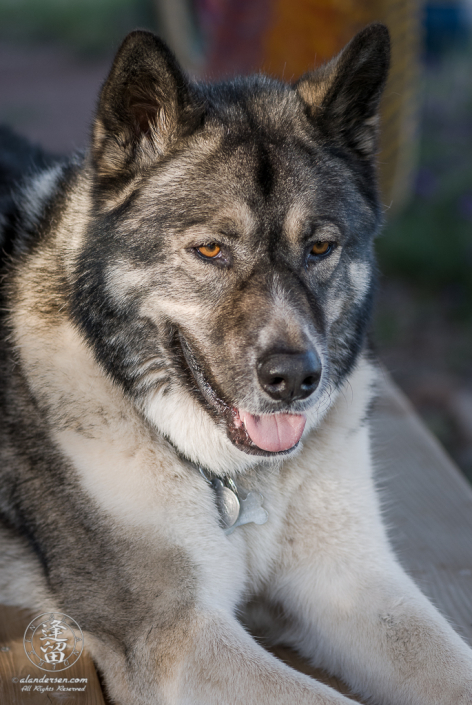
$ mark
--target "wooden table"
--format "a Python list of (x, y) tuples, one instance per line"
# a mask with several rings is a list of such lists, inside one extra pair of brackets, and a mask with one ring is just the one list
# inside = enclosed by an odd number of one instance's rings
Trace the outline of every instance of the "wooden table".
[[(392, 540), (402, 563), (409, 573), (466, 640), (472, 641), (472, 488), (419, 419), (404, 396), (385, 374), (382, 391), (374, 411), (374, 454), (379, 484)], [(85, 692), (69, 693), (43, 693), (21, 690), (21, 684), (12, 681), (29, 675), (40, 676), (44, 673), (30, 664), (23, 650), (23, 634), (31, 618), (31, 614), (9, 607), (0, 607), (0, 705), (50, 705), (56, 701), (64, 705), (104, 705), (105, 701), (92, 661), (84, 654), (75, 665), (65, 672), (69, 678), (88, 677), (88, 683)], [(333, 686), (345, 694), (350, 693), (342, 683), (309, 666), (288, 649), (278, 648), (273, 652), (293, 666)]]

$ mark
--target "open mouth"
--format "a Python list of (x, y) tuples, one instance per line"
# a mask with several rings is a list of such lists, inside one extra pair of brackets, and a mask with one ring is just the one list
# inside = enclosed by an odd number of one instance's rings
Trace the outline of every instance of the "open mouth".
[(254, 455), (271, 456), (275, 454), (286, 454), (293, 450), (299, 443), (305, 427), (306, 419), (303, 414), (278, 413), (259, 415), (254, 415), (247, 411), (241, 410), (223, 401), (209, 382), (193, 352), (183, 335), (179, 332), (179, 339), (184, 358), (190, 372), (198, 387), (208, 411), (217, 423), (224, 423), (227, 436), (234, 445), (245, 452)]

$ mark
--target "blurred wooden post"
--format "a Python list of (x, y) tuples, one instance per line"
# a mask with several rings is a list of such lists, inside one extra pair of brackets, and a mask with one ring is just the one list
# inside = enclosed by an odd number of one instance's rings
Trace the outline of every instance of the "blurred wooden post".
[(418, 3), (413, 0), (277, 0), (274, 21), (265, 38), (264, 67), (268, 72), (291, 80), (298, 77), (314, 65), (321, 65), (342, 49), (355, 33), (373, 21), (380, 21), (386, 24), (390, 30), (392, 43), (392, 59), (390, 76), (382, 101), (382, 128), (379, 160), (381, 188), (384, 206), (392, 212), (401, 208), (410, 194), (417, 150), (417, 106), (419, 42), (420, 32)]
[(398, 211), (405, 205), (412, 193), (418, 154), (418, 98), (420, 73), (419, 60), (421, 41), (420, 14), (419, 4), (414, 0), (383, 0), (383, 12), (381, 18), (390, 29), (392, 41), (392, 60), (390, 76), (382, 102), (381, 142), (379, 159), (381, 188), (385, 206), (390, 209), (389, 215)]

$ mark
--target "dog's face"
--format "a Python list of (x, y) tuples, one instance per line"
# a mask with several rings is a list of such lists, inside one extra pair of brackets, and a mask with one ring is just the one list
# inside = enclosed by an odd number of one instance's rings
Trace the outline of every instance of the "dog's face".
[(72, 310), (103, 365), (133, 398), (150, 421), (188, 458), (216, 472), (233, 472), (260, 460), (294, 452), (302, 436), (320, 420), (359, 353), (369, 315), (373, 273), (372, 239), (380, 223), (374, 164), (378, 100), (387, 74), (388, 40), (385, 29), (375, 25), (357, 36), (336, 60), (317, 73), (305, 76), (294, 88), (259, 76), (217, 86), (189, 85), (168, 50), (152, 34), (134, 33), (124, 42), (102, 94), (94, 131), (92, 154), (95, 202), (87, 241), (78, 262)]

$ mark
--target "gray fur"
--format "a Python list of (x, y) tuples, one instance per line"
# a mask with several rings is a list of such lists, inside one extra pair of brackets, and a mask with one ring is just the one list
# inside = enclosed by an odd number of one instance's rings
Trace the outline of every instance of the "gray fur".
[[(57, 164), (36, 155), (28, 169), (18, 164), (16, 190), (2, 200), (1, 236), (4, 249), (2, 296), (0, 460), (2, 541), (2, 599), (35, 609), (56, 609), (71, 615), (86, 633), (86, 644), (102, 670), (112, 698), (127, 705), (241, 702), (247, 705), (348, 703), (344, 697), (285, 666), (263, 650), (235, 618), (244, 612), (244, 622), (277, 640), (292, 643), (306, 656), (342, 676), (363, 695), (381, 703), (470, 703), (472, 684), (470, 652), (397, 566), (386, 541), (371, 476), (366, 419), (376, 375), (365, 341), (374, 283), (373, 239), (381, 223), (375, 164), (377, 106), (388, 68), (388, 32), (379, 24), (362, 31), (334, 61), (291, 86), (260, 75), (217, 85), (190, 84), (166, 46), (150, 33), (134, 32), (122, 44), (100, 97), (89, 151)], [(221, 528), (213, 491), (196, 470), (199, 464), (219, 476), (240, 476), (241, 485), (262, 493), (270, 518), (265, 526), (244, 525), (227, 538)], [(269, 353), (296, 354), (317, 354), (323, 368), (317, 389), (303, 399), (275, 399), (260, 385), (259, 366)], [(306, 413), (307, 425), (299, 444), (278, 453), (261, 450), (236, 420), (240, 408), (252, 414)], [(441, 655), (456, 669), (445, 691)], [(198, 249), (216, 242), (221, 251), (213, 260)], [(325, 255), (311, 254), (315, 243), (330, 243)], [(409, 662), (408, 682), (403, 682), (405, 658)], [(399, 638), (406, 651), (398, 655)]]

